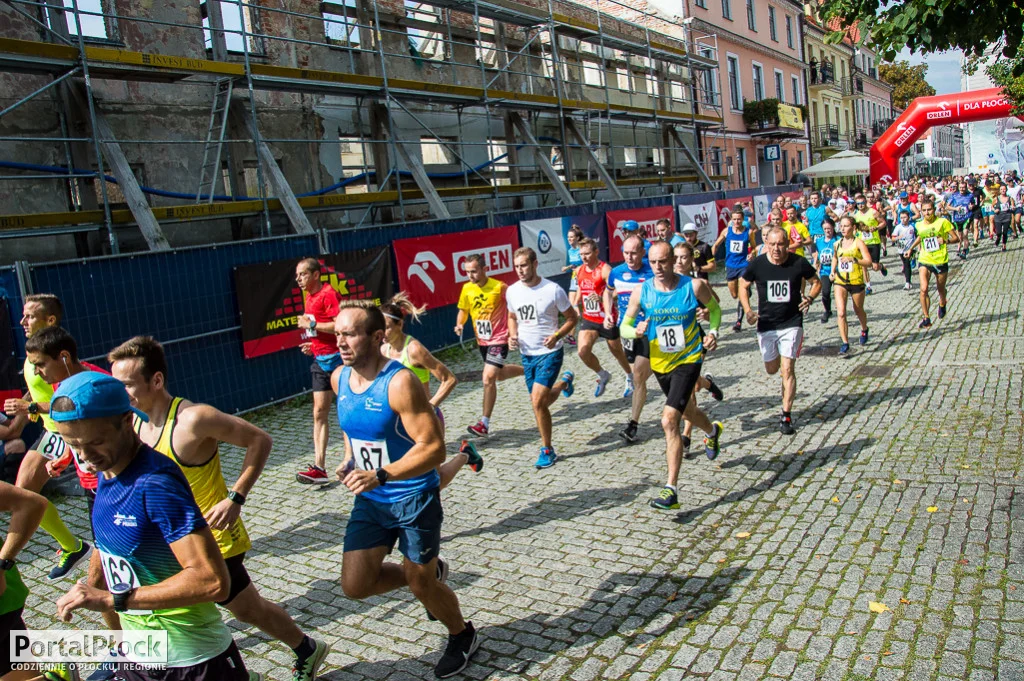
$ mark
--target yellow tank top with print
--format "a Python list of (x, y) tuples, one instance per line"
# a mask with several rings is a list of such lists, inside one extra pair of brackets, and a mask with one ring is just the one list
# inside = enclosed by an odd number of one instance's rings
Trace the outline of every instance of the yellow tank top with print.
[[(836, 258), (836, 263), (835, 268), (837, 283), (853, 286), (864, 284), (864, 277), (863, 268), (858, 261), (863, 256), (855, 241), (853, 245), (849, 247), (842, 247), (843, 239), (835, 246)], [(842, 263), (839, 259), (843, 257), (850, 258), (855, 262)]]
[[(188, 482), (200, 511), (205, 515), (217, 504), (227, 498), (228, 491), (221, 468), (218, 448), (207, 462), (197, 465), (190, 465), (182, 462), (174, 451), (172, 441), (173, 432), (182, 398), (176, 397), (172, 401), (160, 435), (153, 449), (170, 458), (180, 467)], [(227, 530), (210, 529), (224, 558), (229, 558), (248, 551), (252, 545), (241, 517)], [(141, 430), (141, 421), (136, 416), (135, 421), (136, 433)]]

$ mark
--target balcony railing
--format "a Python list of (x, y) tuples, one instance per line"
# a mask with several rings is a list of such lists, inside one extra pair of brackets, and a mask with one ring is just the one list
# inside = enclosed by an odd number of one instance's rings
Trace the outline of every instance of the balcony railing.
[(844, 79), (842, 88), (844, 97), (848, 97), (860, 95), (864, 93), (864, 84), (863, 77), (859, 75), (854, 75)]
[(872, 122), (871, 130), (875, 138), (876, 138), (885, 132), (895, 121), (895, 119), (885, 119)]
[(847, 150), (851, 148), (852, 144), (852, 140), (850, 134), (841, 134), (838, 125), (829, 124), (813, 128), (811, 135), (811, 143), (814, 148), (824, 148), (840, 150)]
[(878, 80), (878, 76), (877, 67), (871, 67), (866, 70), (855, 66), (854, 68), (855, 72), (857, 72), (867, 76), (875, 80)]
[(855, 134), (854, 143), (855, 149), (865, 149), (870, 147), (874, 140), (870, 133), (869, 129), (865, 127), (858, 127)]
[(824, 62), (818, 63), (812, 62), (808, 70), (809, 87), (825, 87), (840, 88), (841, 86), (836, 80), (834, 68), (830, 62)]

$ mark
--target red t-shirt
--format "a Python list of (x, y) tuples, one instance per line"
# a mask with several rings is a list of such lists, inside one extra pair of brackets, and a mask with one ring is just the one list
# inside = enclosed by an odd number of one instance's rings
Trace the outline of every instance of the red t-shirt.
[[(98, 479), (97, 474), (84, 471), (82, 466), (87, 465), (70, 446), (66, 446), (74, 463), (81, 486), (85, 489), (90, 490), (96, 490), (98, 486)], [(88, 370), (108, 375), (112, 375), (108, 371), (88, 362), (81, 362), (82, 366)], [(53, 385), (54, 391), (59, 388), (60, 382)]]
[(597, 324), (603, 324), (605, 316), (603, 306), (603, 295), (607, 285), (602, 272), (605, 263), (599, 262), (594, 270), (589, 270), (585, 264), (580, 266), (577, 271), (577, 285), (583, 306), (583, 319)]
[(335, 354), (338, 350), (334, 336), (333, 323), (339, 312), (339, 298), (337, 292), (328, 284), (324, 283), (316, 294), (307, 294), (305, 302), (305, 315), (312, 315), (317, 323), (318, 328), (314, 331), (306, 329), (301, 330), (303, 342), (310, 342), (314, 356), (321, 356)]

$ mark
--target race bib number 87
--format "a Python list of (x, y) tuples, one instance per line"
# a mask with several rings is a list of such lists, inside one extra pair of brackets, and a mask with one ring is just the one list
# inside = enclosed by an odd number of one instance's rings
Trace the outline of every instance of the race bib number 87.
[(355, 463), (355, 467), (362, 470), (373, 471), (378, 469), (390, 463), (387, 442), (382, 440), (374, 441), (363, 440), (356, 438), (350, 438), (350, 440), (353, 451)]

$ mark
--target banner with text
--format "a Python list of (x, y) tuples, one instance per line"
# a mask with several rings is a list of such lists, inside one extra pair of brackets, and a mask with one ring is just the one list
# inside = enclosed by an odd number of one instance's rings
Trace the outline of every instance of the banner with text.
[(771, 202), (767, 195), (761, 194), (763, 195), (758, 195), (753, 198), (753, 204), (755, 219), (757, 225), (763, 225), (767, 223), (771, 207)]
[(598, 242), (599, 259), (605, 259), (605, 234), (602, 234), (603, 215), (581, 215), (519, 222), (523, 246), (532, 248), (537, 253), (539, 264), (538, 273), (544, 277), (553, 277), (561, 274), (564, 267), (568, 266), (568, 248), (567, 235), (572, 226), (577, 226), (589, 237)]
[[(296, 319), (303, 314), (305, 292), (296, 285), (295, 274), (298, 258), (260, 264), (234, 267), (234, 276), (241, 321), (244, 357), (248, 359), (299, 346), (301, 339)], [(392, 281), (389, 253), (386, 247), (319, 256), (322, 283), (333, 287), (341, 299), (371, 299), (379, 302), (390, 297), (392, 293)]]
[(517, 281), (512, 260), (514, 251), (519, 247), (519, 230), (515, 225), (425, 237), (396, 240), (393, 244), (400, 288), (407, 293), (415, 304), (433, 308), (457, 303), (463, 283), (469, 281), (463, 269), (464, 259), (473, 254), (481, 254), (485, 262), (488, 276), (510, 283)]
[(717, 229), (716, 206), (714, 201), (690, 205), (682, 205), (678, 206), (679, 214), (679, 230), (689, 222), (694, 223), (698, 230), (698, 238), (707, 243), (713, 243), (718, 235)]
[(605, 214), (606, 218), (609, 249), (608, 256), (608, 262), (613, 263), (623, 262), (622, 248), (623, 236), (622, 224), (628, 220), (634, 220), (639, 223), (641, 235), (646, 239), (651, 239), (655, 234), (655, 224), (662, 219), (668, 219), (675, 231), (674, 212), (672, 205), (661, 206), (615, 211), (610, 211)]
[(719, 200), (715, 201), (718, 219), (717, 224), (717, 230), (715, 238), (728, 227), (732, 209), (738, 204), (742, 206), (744, 203), (752, 201), (752, 197), (748, 196), (733, 199)]

